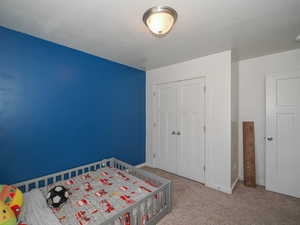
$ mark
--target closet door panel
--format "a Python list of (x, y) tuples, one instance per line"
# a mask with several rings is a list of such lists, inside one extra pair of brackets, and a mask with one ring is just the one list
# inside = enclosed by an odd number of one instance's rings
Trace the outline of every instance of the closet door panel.
[(205, 78), (201, 79), (198, 79), (187, 81), (180, 82), (178, 90), (178, 112), (177, 116), (178, 128), (178, 140), (177, 138), (178, 146), (178, 162), (177, 164), (178, 174), (183, 176), (200, 182), (204, 182), (204, 162), (205, 157), (204, 153), (205, 145), (205, 137), (204, 133), (205, 119), (205, 94), (204, 90), (205, 84)]
[(174, 132), (176, 131), (177, 109), (177, 92), (176, 85), (170, 84), (160, 85), (158, 88), (158, 102), (157, 106), (158, 114), (157, 112), (158, 118), (157, 124), (158, 136), (158, 146), (157, 157), (158, 167), (167, 171), (175, 173), (177, 172), (177, 155), (176, 136)]

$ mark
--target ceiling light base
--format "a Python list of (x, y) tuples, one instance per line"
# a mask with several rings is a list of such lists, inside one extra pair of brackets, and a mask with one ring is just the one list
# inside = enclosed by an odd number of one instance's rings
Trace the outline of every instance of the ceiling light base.
[(174, 25), (177, 19), (178, 14), (177, 13), (173, 8), (166, 6), (157, 6), (159, 7), (154, 7), (149, 9), (145, 12), (143, 16), (143, 20), (146, 26), (153, 35), (157, 37), (163, 37), (169, 33)]

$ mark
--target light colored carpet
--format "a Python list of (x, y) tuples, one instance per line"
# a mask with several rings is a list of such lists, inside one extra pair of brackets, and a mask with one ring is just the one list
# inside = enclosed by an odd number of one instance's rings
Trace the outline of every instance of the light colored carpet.
[(146, 170), (173, 181), (173, 208), (172, 212), (162, 219), (158, 225), (300, 225), (300, 199), (265, 191), (263, 187), (251, 188), (245, 187), (241, 182), (237, 185), (232, 195), (227, 194), (208, 188), (201, 184), (166, 172), (162, 170), (146, 167), (142, 168)]

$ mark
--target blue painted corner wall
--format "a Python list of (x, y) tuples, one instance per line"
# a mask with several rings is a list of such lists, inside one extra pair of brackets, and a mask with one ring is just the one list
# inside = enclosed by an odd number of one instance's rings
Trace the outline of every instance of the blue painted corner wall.
[(131, 164), (139, 164), (145, 162), (145, 72), (140, 70), (116, 63), (24, 34), (0, 27), (0, 184), (7, 183), (13, 183), (93, 162), (110, 157), (116, 157)]

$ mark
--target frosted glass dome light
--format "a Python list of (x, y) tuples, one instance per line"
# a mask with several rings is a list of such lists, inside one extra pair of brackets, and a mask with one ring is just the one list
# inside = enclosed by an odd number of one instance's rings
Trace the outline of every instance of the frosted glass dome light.
[(157, 7), (154, 7), (149, 9), (144, 13), (143, 20), (145, 24), (152, 34), (158, 37), (162, 37), (169, 33), (174, 25), (177, 19), (177, 12), (173, 9), (169, 7), (165, 6), (161, 6)]

